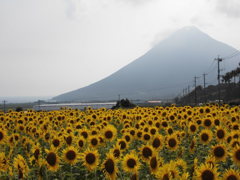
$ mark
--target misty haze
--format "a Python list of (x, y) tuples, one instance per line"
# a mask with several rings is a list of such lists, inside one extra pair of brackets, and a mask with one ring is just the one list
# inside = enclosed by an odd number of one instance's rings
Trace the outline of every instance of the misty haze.
[(240, 35), (240, 0), (234, 0), (86, 0), (0, 0), (0, 180), (17, 179), (62, 180), (193, 180), (240, 180)]

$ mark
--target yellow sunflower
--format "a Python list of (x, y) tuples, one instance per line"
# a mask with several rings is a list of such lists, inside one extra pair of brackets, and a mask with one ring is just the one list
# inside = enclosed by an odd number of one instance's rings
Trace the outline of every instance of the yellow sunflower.
[(98, 147), (100, 143), (99, 141), (99, 137), (96, 135), (93, 135), (89, 136), (88, 140), (91, 147), (94, 148)]
[(205, 129), (201, 131), (200, 134), (199, 139), (200, 137), (200, 142), (204, 144), (208, 144), (212, 139), (212, 132), (210, 130), (206, 129)]
[(212, 154), (216, 161), (216, 162), (223, 161), (225, 160), (227, 156), (227, 152), (226, 148), (223, 144), (219, 144), (212, 147)]
[(125, 156), (124, 157), (122, 163), (123, 170), (126, 172), (132, 173), (136, 173), (138, 170), (140, 166), (140, 163), (136, 154), (136, 152), (132, 151), (132, 152), (128, 154)]
[(207, 118), (203, 119), (203, 126), (207, 128), (211, 128), (213, 124), (213, 123), (211, 118)]
[(142, 136), (142, 139), (146, 142), (150, 141), (151, 140), (151, 136), (148, 132), (144, 132)]
[(51, 144), (53, 147), (57, 149), (61, 147), (62, 141), (62, 137), (54, 136), (51, 140)]
[(46, 149), (45, 150), (47, 154), (46, 159), (45, 161), (47, 166), (48, 170), (53, 171), (57, 171), (59, 167), (59, 158), (55, 149), (52, 147), (50, 150)]
[(38, 162), (38, 161), (40, 158), (41, 152), (41, 148), (39, 143), (38, 143), (34, 145), (33, 146), (31, 151), (33, 155), (35, 160)]
[(99, 155), (97, 150), (92, 150), (88, 149), (83, 153), (81, 153), (81, 160), (82, 160), (84, 165), (89, 171), (93, 171), (94, 170), (98, 167), (99, 161)]
[(163, 159), (158, 157), (158, 153), (154, 152), (152, 156), (150, 158), (148, 162), (148, 166), (149, 164), (151, 174), (155, 174), (156, 175), (159, 169), (159, 166), (160, 168), (163, 164)]
[(168, 135), (166, 143), (169, 150), (176, 150), (178, 147), (179, 142), (178, 141), (177, 136), (174, 134), (173, 134), (169, 136)]
[(215, 157), (212, 155), (210, 155), (206, 157), (205, 162), (207, 164), (209, 164), (213, 167), (215, 167), (216, 161)]
[(0, 129), (0, 144), (4, 144), (7, 138), (6, 135), (6, 131), (5, 131), (2, 129)]
[(229, 169), (225, 171), (223, 175), (223, 178), (221, 179), (226, 180), (240, 180), (240, 172), (237, 170), (231, 169)]
[(119, 145), (117, 144), (109, 151), (113, 154), (114, 158), (119, 159), (121, 155), (121, 150)]
[(225, 140), (227, 133), (225, 128), (220, 126), (218, 126), (215, 132), (216, 136), (218, 141), (222, 141), (221, 142)]
[(231, 155), (232, 159), (236, 165), (238, 165), (240, 168), (240, 147), (238, 144), (232, 151)]
[(108, 141), (113, 141), (111, 140), (115, 139), (117, 132), (116, 128), (112, 125), (109, 125), (105, 127), (103, 131), (103, 135), (104, 139)]
[(210, 164), (202, 164), (196, 171), (196, 173), (197, 179), (202, 180), (217, 180), (219, 177), (219, 173), (218, 175), (217, 169)]
[(18, 174), (18, 178), (21, 179), (26, 178), (28, 176), (29, 168), (25, 159), (19, 154), (18, 153), (17, 157), (14, 158), (13, 165), (16, 170), (17, 170)]
[(197, 132), (198, 128), (197, 124), (190, 122), (188, 126), (189, 130), (190, 135), (191, 134), (195, 134), (193, 133)]
[(124, 140), (126, 139), (118, 139), (117, 143), (119, 146), (121, 151), (123, 151), (127, 149), (128, 145), (126, 141)]
[(179, 176), (179, 172), (177, 168), (176, 169), (176, 165), (172, 162), (171, 162), (167, 164), (164, 164), (160, 169), (159, 167), (159, 171), (157, 173), (157, 178), (158, 178), (162, 180), (166, 180), (177, 179), (181, 178)]
[(104, 172), (106, 178), (113, 180), (116, 179), (117, 174), (118, 170), (117, 165), (117, 161), (112, 153), (108, 153), (106, 156), (106, 157), (102, 165), (102, 168)]
[(7, 172), (8, 166), (8, 162), (7, 157), (6, 157), (4, 152), (0, 152), (0, 172)]
[(64, 161), (72, 165), (74, 165), (78, 162), (79, 158), (79, 154), (76, 148), (72, 146), (68, 146), (67, 148), (63, 150), (62, 154)]
[(86, 140), (82, 137), (78, 137), (77, 140), (77, 145), (80, 150), (83, 149), (84, 145), (85, 147)]
[(152, 147), (156, 150), (158, 150), (162, 149), (164, 142), (163, 144), (163, 139), (162, 135), (158, 134), (154, 136), (151, 142)]
[(148, 145), (143, 145), (140, 149), (140, 154), (142, 158), (142, 160), (146, 162), (149, 161), (149, 160), (151, 157), (154, 151), (152, 147)]

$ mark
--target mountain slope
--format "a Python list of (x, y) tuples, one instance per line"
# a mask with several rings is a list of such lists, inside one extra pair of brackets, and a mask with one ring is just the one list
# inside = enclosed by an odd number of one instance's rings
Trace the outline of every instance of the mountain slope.
[(87, 101), (110, 100), (117, 99), (118, 93), (122, 97), (126, 97), (130, 99), (144, 99), (165, 98), (174, 97), (177, 93), (181, 92), (182, 88), (186, 86), (186, 81), (190, 81), (193, 76), (202, 74), (208, 69), (213, 60), (218, 54), (227, 55), (237, 51), (234, 48), (213, 39), (206, 34), (194, 27), (186, 27), (174, 33), (169, 37), (158, 44), (141, 57), (104, 79), (83, 88), (54, 97), (53, 99), (59, 101)]

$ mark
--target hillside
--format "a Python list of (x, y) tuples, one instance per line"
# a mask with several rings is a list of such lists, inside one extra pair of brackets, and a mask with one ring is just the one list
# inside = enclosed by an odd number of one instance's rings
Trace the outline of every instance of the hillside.
[[(237, 51), (234, 48), (216, 40), (215, 40), (195, 27), (186, 27), (174, 33), (169, 37), (159, 43), (145, 54), (126, 66), (122, 68), (118, 71), (107, 77), (86, 87), (81, 88), (52, 98), (57, 101), (92, 101), (117, 100), (119, 93), (122, 98), (127, 98), (132, 100), (139, 99), (143, 100), (146, 99), (162, 99), (175, 97), (177, 93), (179, 93), (185, 85), (186, 81), (190, 79), (197, 74), (202, 74), (209, 66), (217, 55), (227, 55)], [(235, 65), (233, 61), (229, 68)]]
[(229, 83), (227, 84), (220, 84), (220, 86), (216, 85), (211, 85), (204, 89), (200, 86), (199, 86), (194, 90), (190, 93), (179, 99), (176, 99), (176, 103), (180, 105), (194, 105), (195, 103), (195, 92), (196, 90), (197, 103), (197, 104), (201, 103), (218, 102), (218, 88), (220, 88), (220, 98), (221, 102), (231, 104), (240, 104), (240, 83)]

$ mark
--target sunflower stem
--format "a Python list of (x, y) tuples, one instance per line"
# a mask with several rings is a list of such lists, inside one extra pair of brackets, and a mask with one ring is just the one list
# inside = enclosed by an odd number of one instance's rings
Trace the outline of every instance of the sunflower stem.
[(70, 179), (72, 180), (73, 179), (72, 166), (73, 165), (70, 165), (70, 169), (71, 173), (70, 172), (71, 176)]

